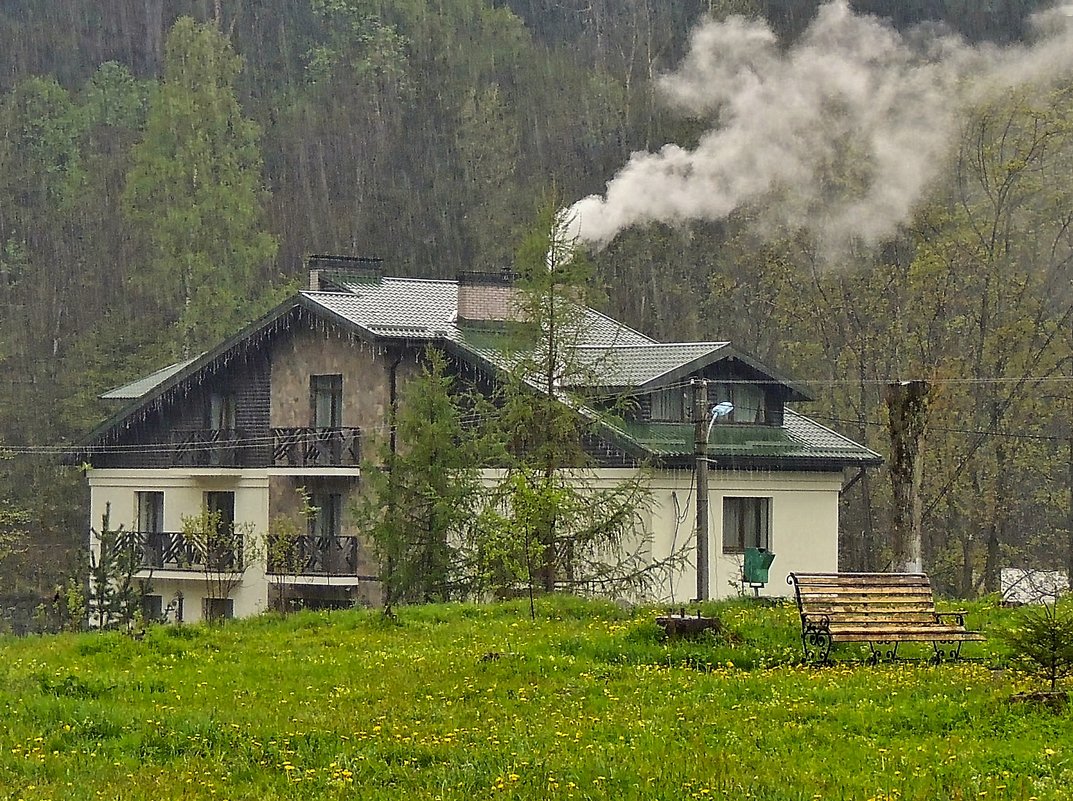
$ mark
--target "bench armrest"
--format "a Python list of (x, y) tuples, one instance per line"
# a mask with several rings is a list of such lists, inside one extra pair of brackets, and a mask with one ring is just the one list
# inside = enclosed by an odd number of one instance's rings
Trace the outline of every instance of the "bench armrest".
[(941, 622), (943, 617), (953, 617), (958, 625), (963, 626), (965, 625), (964, 618), (967, 613), (967, 610), (956, 610), (958, 611), (935, 612), (936, 619)]
[(819, 614), (801, 613), (802, 626), (805, 631), (826, 631), (829, 629), (830, 619), (828, 615), (824, 614)]

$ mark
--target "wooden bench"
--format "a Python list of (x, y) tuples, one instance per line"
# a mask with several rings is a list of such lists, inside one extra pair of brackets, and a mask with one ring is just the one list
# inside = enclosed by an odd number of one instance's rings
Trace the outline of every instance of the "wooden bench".
[(806, 659), (827, 663), (832, 644), (846, 642), (868, 643), (872, 651), (871, 661), (874, 665), (882, 657), (895, 659), (899, 642), (930, 642), (933, 646), (935, 663), (947, 658), (959, 658), (963, 642), (984, 640), (982, 633), (965, 630), (964, 611), (936, 612), (929, 576), (922, 574), (841, 573), (791, 573), (786, 581), (794, 586), (802, 627), (802, 641)]

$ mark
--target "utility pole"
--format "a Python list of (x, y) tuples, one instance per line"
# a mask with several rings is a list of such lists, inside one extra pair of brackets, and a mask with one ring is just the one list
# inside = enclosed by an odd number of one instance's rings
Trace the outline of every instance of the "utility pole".
[(697, 601), (703, 601), (709, 599), (709, 547), (708, 524), (708, 419), (707, 383), (705, 380), (691, 379), (694, 425), (695, 423), (696, 523), (697, 551), (696, 565), (697, 577)]

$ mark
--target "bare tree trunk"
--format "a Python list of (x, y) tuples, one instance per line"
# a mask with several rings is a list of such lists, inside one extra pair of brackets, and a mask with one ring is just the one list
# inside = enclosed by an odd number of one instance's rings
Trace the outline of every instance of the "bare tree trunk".
[(921, 380), (889, 385), (887, 395), (891, 449), (890, 471), (893, 493), (893, 569), (898, 572), (922, 572), (922, 504), (921, 493), (922, 479), (923, 443), (926, 427), (929, 400), (927, 383)]
[(1067, 580), (1073, 581), (1073, 435), (1068, 440), (1068, 479), (1069, 505), (1067, 520), (1067, 538), (1068, 542), (1067, 563), (1066, 567), (1067, 575)]
[(145, 0), (145, 46), (148, 65), (153, 73), (158, 73), (163, 63), (163, 35), (164, 31), (163, 10), (163, 0)]

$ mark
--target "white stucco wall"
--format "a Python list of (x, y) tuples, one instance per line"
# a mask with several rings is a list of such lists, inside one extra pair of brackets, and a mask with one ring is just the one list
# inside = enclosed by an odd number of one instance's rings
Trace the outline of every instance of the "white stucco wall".
[[(204, 493), (215, 491), (235, 492), (235, 526), (247, 525), (258, 538), (267, 531), (269, 516), (268, 471), (207, 470), (200, 474), (197, 470), (167, 469), (92, 469), (87, 475), (90, 488), (91, 528), (100, 529), (105, 511), (109, 510), (109, 525), (113, 530), (121, 526), (127, 530), (137, 529), (137, 492), (164, 492), (164, 531), (175, 532), (182, 530), (182, 517), (200, 512), (204, 503)], [(174, 601), (178, 592), (183, 594), (183, 622), (195, 622), (202, 619), (203, 599), (210, 593), (205, 573), (193, 571), (154, 570), (150, 576), (151, 594), (161, 595), (164, 607)], [(240, 583), (230, 595), (234, 602), (235, 617), (248, 616), (263, 611), (267, 602), (267, 584), (263, 560), (250, 559)]]
[[(763, 596), (786, 596), (792, 594), (792, 588), (786, 584), (786, 576), (793, 571), (836, 571), (838, 567), (838, 502), (842, 478), (840, 473), (808, 473), (711, 471), (709, 475), (708, 512), (709, 548), (709, 589), (712, 597), (721, 598), (738, 595), (743, 555), (722, 553), (723, 497), (766, 497), (771, 499), (770, 549), (776, 556), (769, 573), (769, 583), (759, 591)], [(688, 556), (679, 571), (662, 583), (659, 601), (685, 602), (696, 597), (696, 507), (693, 473), (683, 471), (675, 473), (657, 473), (652, 480), (653, 499), (652, 532), (654, 558), (664, 558), (676, 551)]]
[[(711, 470), (709, 474), (709, 590), (711, 598), (726, 598), (739, 595), (743, 555), (722, 553), (723, 497), (766, 497), (771, 499), (770, 550), (775, 553), (768, 584), (760, 590), (760, 595), (776, 597), (792, 596), (792, 588), (785, 582), (788, 574), (795, 571), (835, 572), (838, 568), (838, 505), (842, 479), (841, 473)], [(668, 563), (668, 569), (653, 571), (653, 584), (644, 601), (684, 603), (696, 598), (696, 508), (693, 472), (686, 470), (649, 472), (652, 506), (644, 515), (648, 541), (629, 544), (629, 552), (647, 552), (652, 563)], [(635, 475), (631, 469), (599, 469), (586, 472), (586, 481), (595, 488), (610, 487)], [(501, 471), (484, 471), (484, 482), (491, 487), (501, 476)]]
[[(838, 533), (838, 500), (842, 476), (838, 473), (737, 472), (712, 470), (709, 475), (710, 594), (719, 599), (739, 594), (742, 555), (724, 555), (722, 549), (723, 497), (732, 496), (771, 498), (770, 549), (776, 554), (768, 583), (760, 592), (766, 596), (786, 596), (792, 592), (784, 580), (790, 571), (837, 571)], [(110, 508), (111, 527), (137, 528), (137, 491), (164, 492), (164, 531), (180, 531), (183, 517), (201, 510), (206, 491), (234, 491), (236, 524), (249, 524), (257, 537), (267, 532), (269, 517), (269, 470), (164, 470), (98, 469), (87, 472), (91, 491), (91, 526), (99, 529), (106, 507)], [(647, 538), (629, 545), (629, 551), (646, 553), (653, 562), (672, 560), (674, 568), (655, 572), (646, 601), (685, 603), (696, 597), (696, 513), (694, 477), (690, 470), (649, 472), (652, 506), (644, 515)], [(151, 574), (151, 592), (160, 595), (165, 607), (182, 592), (184, 623), (202, 620), (202, 602), (209, 590), (205, 575), (195, 571), (156, 571)], [(235, 616), (245, 617), (259, 612), (266, 608), (269, 588), (263, 560), (251, 560), (232, 596)], [(586, 473), (593, 487), (607, 487), (629, 478), (634, 471), (626, 469), (600, 469)], [(484, 481), (491, 485), (501, 477), (500, 471), (485, 471)]]

